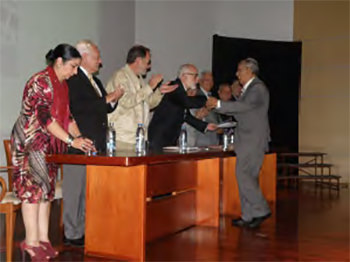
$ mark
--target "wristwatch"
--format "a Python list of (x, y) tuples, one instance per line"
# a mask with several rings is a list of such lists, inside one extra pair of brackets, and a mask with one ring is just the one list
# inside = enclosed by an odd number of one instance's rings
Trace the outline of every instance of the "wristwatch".
[(68, 147), (71, 147), (74, 139), (74, 137), (69, 134), (68, 135), (68, 136), (66, 140), (66, 142), (68, 145)]

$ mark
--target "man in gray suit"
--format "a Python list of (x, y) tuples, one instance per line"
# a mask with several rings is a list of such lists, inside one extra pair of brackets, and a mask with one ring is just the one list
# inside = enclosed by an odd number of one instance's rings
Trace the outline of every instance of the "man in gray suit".
[(235, 151), (237, 155), (236, 170), (236, 176), (238, 185), (241, 204), (241, 218), (232, 220), (234, 226), (254, 228), (258, 227), (263, 221), (272, 214), (267, 203), (261, 192), (259, 185), (259, 172), (263, 162), (265, 152), (268, 151), (268, 143), (270, 140), (270, 132), (268, 118), (269, 96), (268, 90), (262, 81), (257, 77), (259, 70), (258, 64), (256, 60), (252, 58), (248, 58), (240, 61), (236, 74), (238, 79), (243, 87), (241, 95), (237, 101), (232, 101), (224, 102), (211, 97), (207, 102), (207, 107), (212, 108), (216, 108), (217, 112), (235, 116), (238, 123), (235, 130)]

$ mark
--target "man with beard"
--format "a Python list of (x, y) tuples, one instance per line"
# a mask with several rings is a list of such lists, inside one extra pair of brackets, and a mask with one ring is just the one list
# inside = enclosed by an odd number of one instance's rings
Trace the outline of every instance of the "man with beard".
[(178, 78), (171, 83), (179, 86), (174, 92), (166, 94), (160, 104), (155, 110), (153, 117), (149, 126), (149, 140), (151, 147), (157, 150), (162, 148), (165, 146), (171, 146), (176, 145), (181, 129), (182, 124), (185, 122), (196, 128), (198, 131), (204, 132), (208, 130), (213, 131), (217, 128), (215, 124), (209, 123), (209, 124), (192, 116), (189, 110), (191, 108), (200, 108), (204, 106), (206, 101), (206, 96), (188, 96), (186, 91), (189, 89), (195, 89), (198, 82), (198, 70), (193, 64), (185, 64), (180, 67), (178, 74)]
[(114, 73), (112, 77), (109, 81), (106, 88), (109, 93), (113, 92), (116, 88), (120, 87), (124, 92), (123, 96), (119, 99), (117, 108), (114, 112), (110, 114), (108, 119), (110, 123), (114, 123), (114, 127), (117, 133), (116, 140), (117, 150), (130, 150), (135, 148), (136, 140), (136, 131), (139, 124), (143, 124), (147, 136), (147, 130), (149, 119), (150, 110), (158, 105), (162, 99), (164, 93), (171, 92), (178, 86), (164, 84), (157, 88), (164, 77), (160, 74), (152, 75), (147, 84), (143, 79), (143, 77), (151, 68), (151, 56), (150, 49), (141, 45), (135, 45), (129, 51), (127, 57), (127, 64), (122, 68)]

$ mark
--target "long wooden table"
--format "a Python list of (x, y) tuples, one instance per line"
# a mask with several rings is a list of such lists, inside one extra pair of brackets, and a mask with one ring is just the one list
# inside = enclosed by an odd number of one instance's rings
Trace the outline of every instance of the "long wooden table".
[[(218, 226), (220, 213), (220, 177), (233, 177), (234, 153), (215, 150), (204, 151), (181, 154), (176, 152), (166, 153), (148, 154), (144, 156), (139, 156), (131, 152), (118, 152), (115, 157), (99, 156), (71, 155), (54, 155), (48, 156), (47, 161), (61, 164), (79, 164), (87, 166), (86, 212), (85, 239), (85, 254), (131, 260), (145, 260), (145, 243), (195, 225)], [(231, 204), (229, 196), (236, 197), (237, 192), (232, 195), (231, 191), (237, 189), (229, 185), (224, 182), (223, 189), (227, 198), (223, 197), (223, 207)], [(270, 176), (265, 181), (270, 181), (271, 187), (275, 187), (275, 178), (273, 183)], [(223, 209), (224, 213), (236, 213), (228, 208)], [(270, 201), (275, 201), (275, 192), (273, 197)], [(238, 205), (234, 210), (240, 210)]]

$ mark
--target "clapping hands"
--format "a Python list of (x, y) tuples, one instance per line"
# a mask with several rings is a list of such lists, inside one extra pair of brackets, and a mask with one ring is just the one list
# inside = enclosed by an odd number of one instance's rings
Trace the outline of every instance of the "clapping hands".
[(163, 75), (161, 74), (153, 74), (150, 79), (148, 83), (149, 85), (152, 89), (155, 89), (158, 85), (163, 79)]
[(124, 89), (123, 89), (118, 85), (113, 92), (109, 93), (106, 97), (106, 103), (114, 102), (112, 103), (114, 103), (118, 101), (120, 97), (124, 94)]

